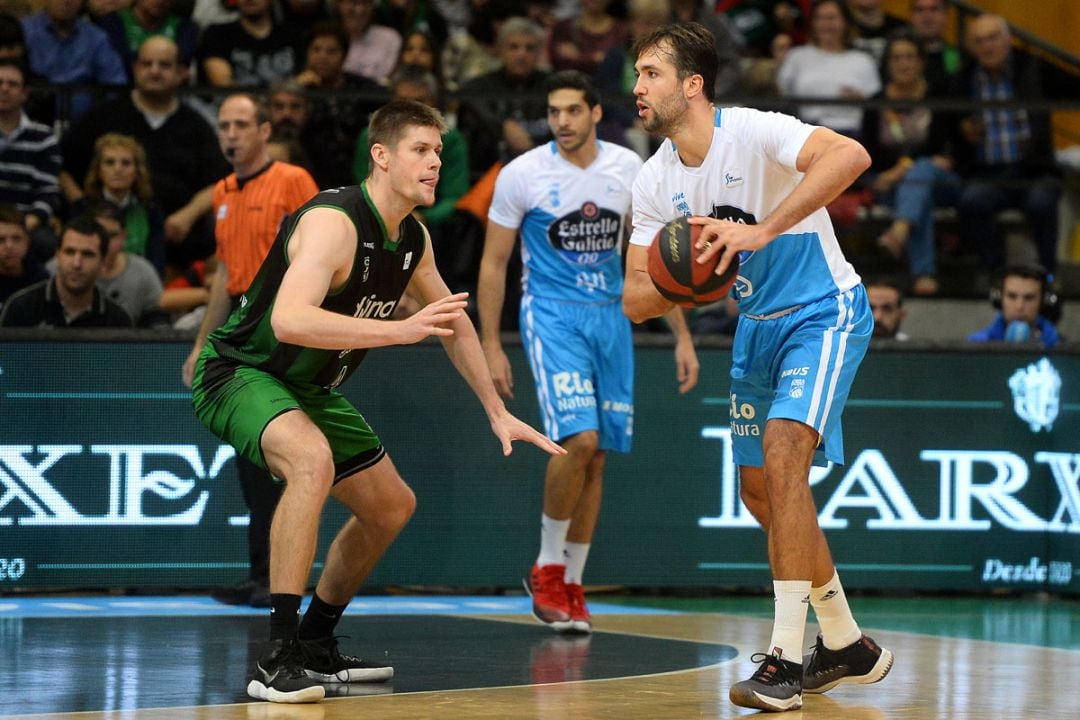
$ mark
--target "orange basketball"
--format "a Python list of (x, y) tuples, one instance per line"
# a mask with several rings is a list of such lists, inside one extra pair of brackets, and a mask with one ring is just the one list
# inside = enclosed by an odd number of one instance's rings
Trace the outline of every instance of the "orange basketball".
[(695, 247), (703, 226), (689, 224), (686, 218), (679, 218), (669, 222), (659, 231), (648, 249), (648, 270), (654, 286), (667, 299), (683, 307), (691, 308), (716, 302), (726, 295), (734, 283), (739, 267), (738, 256), (734, 257), (722, 276), (716, 275), (715, 270), (721, 254), (716, 254), (709, 263), (700, 264), (695, 261), (702, 251)]

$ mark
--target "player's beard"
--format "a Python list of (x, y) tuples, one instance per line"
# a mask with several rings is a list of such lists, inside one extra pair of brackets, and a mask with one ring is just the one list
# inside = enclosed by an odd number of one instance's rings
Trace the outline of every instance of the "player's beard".
[(643, 121), (643, 125), (646, 131), (665, 136), (670, 136), (682, 123), (689, 105), (685, 97), (679, 93), (674, 93), (655, 105), (651, 106), (652, 117)]

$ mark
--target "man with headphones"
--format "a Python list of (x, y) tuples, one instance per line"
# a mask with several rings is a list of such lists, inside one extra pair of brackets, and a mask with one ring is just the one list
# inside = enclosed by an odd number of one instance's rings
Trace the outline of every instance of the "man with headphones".
[(1004, 341), (1009, 342), (1038, 342), (1048, 349), (1057, 345), (1061, 340), (1054, 322), (1061, 316), (1057, 296), (1050, 287), (1051, 277), (1044, 268), (1038, 265), (1011, 265), (1004, 270), (1000, 283), (991, 292), (991, 303), (999, 312), (989, 326), (970, 335), (968, 340), (974, 342)]

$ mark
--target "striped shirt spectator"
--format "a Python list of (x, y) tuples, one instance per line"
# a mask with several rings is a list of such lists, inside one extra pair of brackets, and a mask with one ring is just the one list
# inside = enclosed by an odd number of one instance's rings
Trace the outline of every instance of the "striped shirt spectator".
[(28, 223), (28, 227), (48, 223), (59, 206), (59, 176), (61, 157), (58, 140), (50, 127), (30, 120), (22, 108), (28, 97), (23, 68), (14, 60), (0, 59), (0, 202), (13, 204), (21, 212), (34, 215), (35, 219)]

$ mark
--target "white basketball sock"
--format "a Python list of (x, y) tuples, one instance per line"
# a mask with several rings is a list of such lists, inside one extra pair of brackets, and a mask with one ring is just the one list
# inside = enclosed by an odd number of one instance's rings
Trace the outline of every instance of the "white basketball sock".
[(820, 627), (824, 644), (827, 648), (835, 650), (845, 647), (859, 640), (862, 636), (861, 630), (856, 623), (850, 610), (845, 593), (835, 570), (832, 578), (824, 585), (818, 588), (812, 588), (810, 592), (810, 600)]
[(565, 563), (566, 567), (564, 579), (565, 583), (570, 584), (582, 584), (583, 572), (591, 545), (588, 543), (577, 543), (567, 541), (565, 549)]
[(781, 659), (802, 664), (802, 647), (811, 586), (811, 581), (796, 580), (788, 581), (774, 580), (775, 610), (773, 631), (768, 650), (770, 654), (780, 653)]
[(565, 560), (566, 538), (571, 521), (569, 518), (565, 520), (556, 520), (543, 513), (540, 551), (536, 563), (538, 565), (564, 564)]

